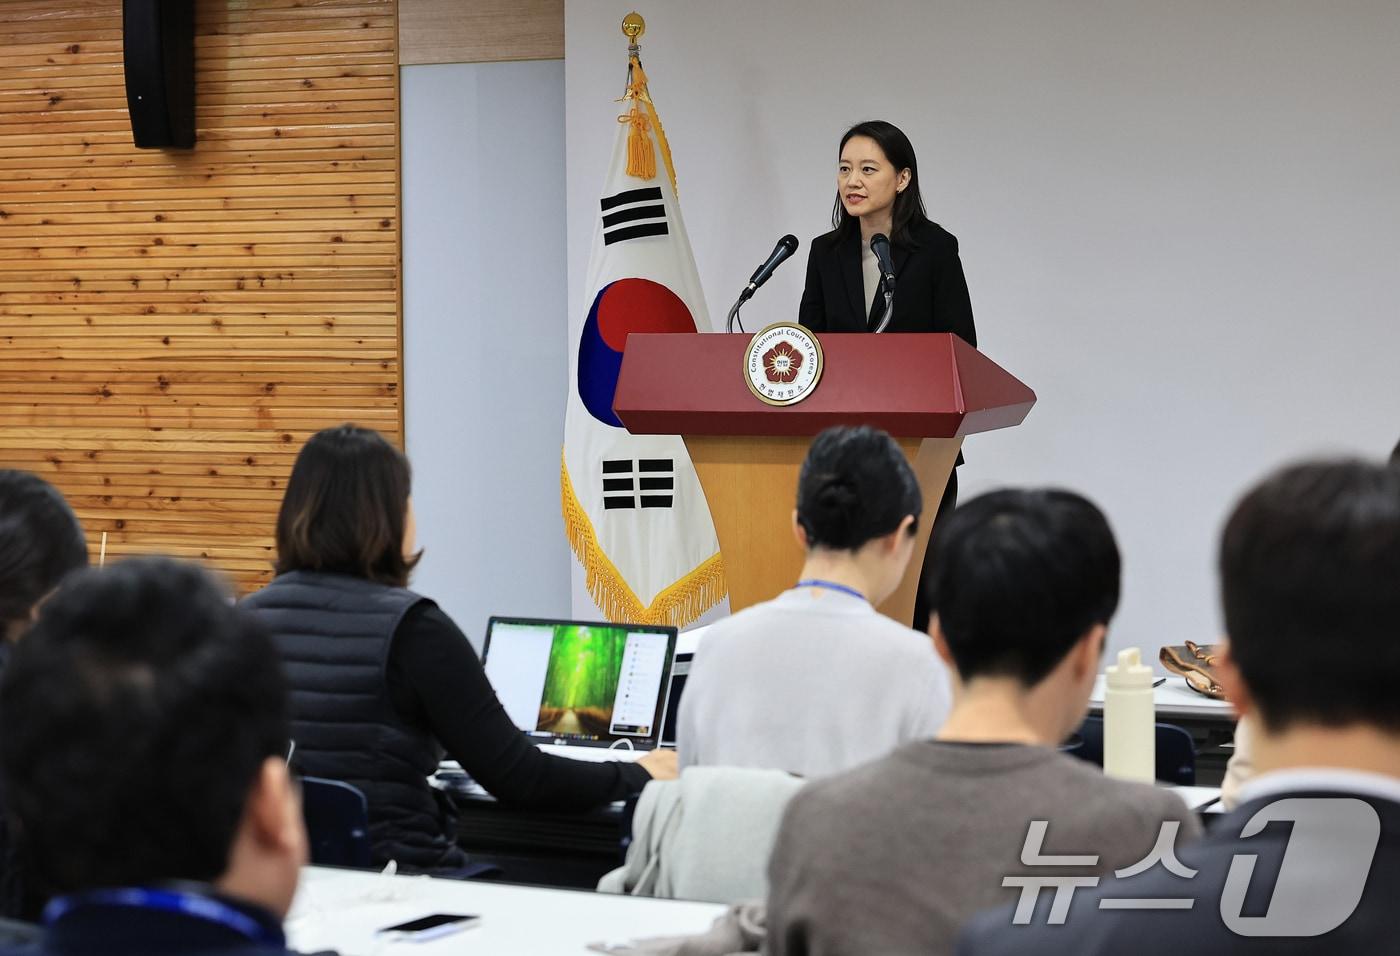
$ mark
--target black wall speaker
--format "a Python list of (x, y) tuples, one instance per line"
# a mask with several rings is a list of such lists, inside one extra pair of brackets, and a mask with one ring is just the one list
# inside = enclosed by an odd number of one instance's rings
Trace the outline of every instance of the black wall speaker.
[(194, 0), (123, 0), (123, 47), (126, 92), (135, 145), (141, 148), (193, 148), (195, 140), (194, 104)]

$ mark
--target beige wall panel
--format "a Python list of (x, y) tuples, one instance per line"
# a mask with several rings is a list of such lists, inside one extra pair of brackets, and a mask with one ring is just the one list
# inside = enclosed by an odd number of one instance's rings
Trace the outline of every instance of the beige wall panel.
[(401, 59), (403, 65), (557, 59), (564, 58), (564, 0), (400, 0), (399, 20)]

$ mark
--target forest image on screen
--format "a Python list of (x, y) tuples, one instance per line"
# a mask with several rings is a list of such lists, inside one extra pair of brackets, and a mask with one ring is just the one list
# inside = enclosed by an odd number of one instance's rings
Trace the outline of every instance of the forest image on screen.
[(539, 715), (538, 730), (556, 734), (602, 736), (608, 735), (627, 639), (627, 630), (576, 625), (562, 625), (555, 628)]

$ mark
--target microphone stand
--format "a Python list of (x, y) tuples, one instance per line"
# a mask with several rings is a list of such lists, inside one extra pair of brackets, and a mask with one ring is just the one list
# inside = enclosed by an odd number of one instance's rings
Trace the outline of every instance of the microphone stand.
[(728, 314), (726, 332), (731, 334), (734, 330), (734, 326), (738, 323), (740, 331), (746, 333), (739, 316), (739, 312), (742, 305), (751, 295), (751, 288), (746, 288), (741, 294), (734, 304)]
[(885, 306), (883, 314), (874, 331), (876, 333), (884, 332), (893, 319), (893, 302), (894, 292), (891, 287), (884, 292)]

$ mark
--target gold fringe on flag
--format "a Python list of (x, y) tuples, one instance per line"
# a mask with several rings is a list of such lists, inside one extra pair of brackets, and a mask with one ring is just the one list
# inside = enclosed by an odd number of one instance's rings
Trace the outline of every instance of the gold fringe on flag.
[(571, 547), (586, 572), (586, 588), (605, 617), (611, 622), (661, 625), (684, 627), (697, 619), (726, 596), (727, 587), (720, 553), (714, 554), (679, 580), (658, 593), (649, 606), (644, 606), (600, 546), (590, 519), (574, 493), (565, 458), (561, 452), (561, 483), (563, 520)]

